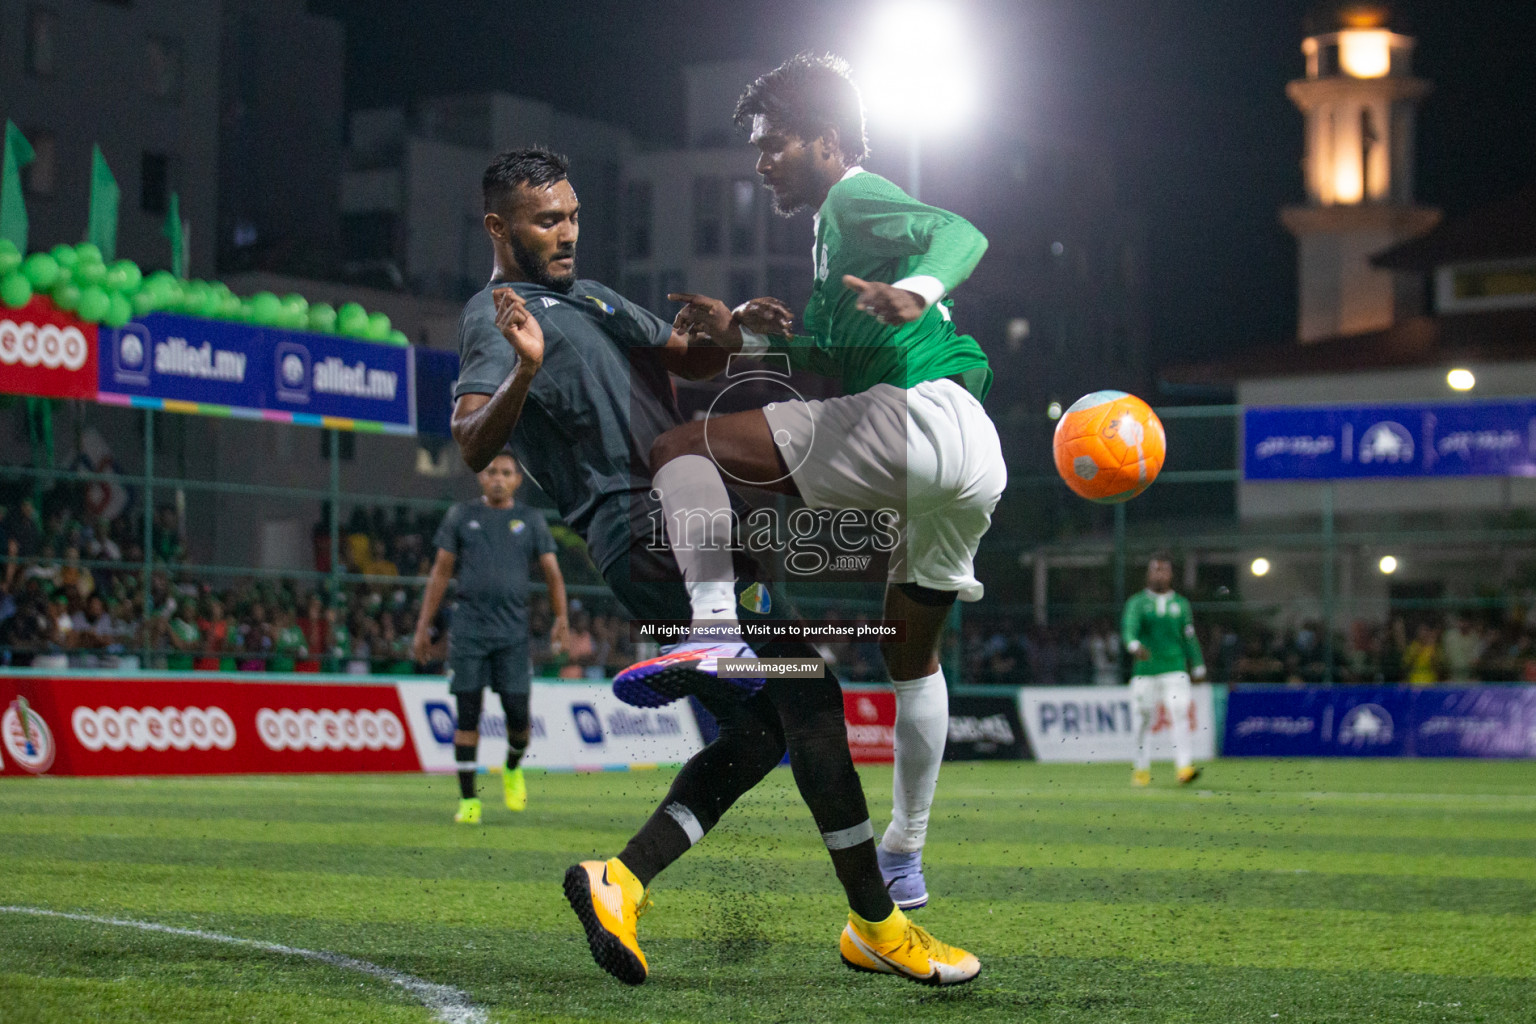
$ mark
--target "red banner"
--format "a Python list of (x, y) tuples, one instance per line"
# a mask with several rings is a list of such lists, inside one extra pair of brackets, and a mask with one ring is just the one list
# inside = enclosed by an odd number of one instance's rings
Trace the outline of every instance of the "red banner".
[(894, 730), (896, 711), (894, 692), (887, 688), (852, 689), (844, 687), (845, 720), (849, 746), (854, 761), (858, 763), (892, 763), (894, 759)]
[(228, 681), (209, 679), (0, 677), (0, 777), (17, 774), (102, 775), (287, 773), (420, 771), (421, 765), (407, 730), (404, 712), (395, 686)]
[(98, 328), (56, 308), (48, 298), (39, 295), (19, 309), (0, 309), (0, 392), (33, 396), (96, 399), (98, 391)]

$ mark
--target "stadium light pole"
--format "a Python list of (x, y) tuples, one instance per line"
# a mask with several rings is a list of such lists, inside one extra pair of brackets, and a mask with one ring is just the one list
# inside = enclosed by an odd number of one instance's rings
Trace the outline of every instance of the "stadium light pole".
[(901, 0), (878, 7), (872, 20), (875, 27), (860, 78), (866, 106), (876, 121), (899, 129), (907, 138), (907, 192), (920, 199), (923, 137), (936, 135), (968, 119), (975, 101), (975, 81), (967, 57), (974, 57), (974, 47), (968, 44), (966, 29), (957, 4), (943, 0)]

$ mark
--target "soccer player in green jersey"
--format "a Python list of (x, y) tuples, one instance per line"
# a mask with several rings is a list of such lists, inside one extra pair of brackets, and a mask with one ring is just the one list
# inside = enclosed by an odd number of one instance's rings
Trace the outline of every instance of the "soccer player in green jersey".
[(1151, 783), (1151, 736), (1159, 709), (1165, 705), (1170, 716), (1178, 782), (1185, 786), (1201, 773), (1192, 763), (1191, 680), (1203, 681), (1207, 675), (1188, 600), (1172, 591), (1173, 565), (1167, 553), (1157, 552), (1148, 560), (1146, 589), (1127, 600), (1122, 619), (1122, 643), (1135, 660), (1130, 685), (1137, 721), (1137, 750), (1132, 784), (1145, 787)]
[[(717, 658), (752, 657), (730, 632), (736, 622), (730, 545), (712, 531), (731, 518), (724, 479), (800, 497), (810, 509), (858, 510), (888, 516), (893, 540), (883, 618), (905, 623), (905, 638), (881, 644), (896, 696), (893, 818), (876, 851), (892, 898), (904, 910), (927, 903), (921, 856), (948, 728), (947, 690), (938, 655), (943, 626), (954, 600), (979, 601), (984, 589), (974, 575), (973, 558), (1007, 480), (997, 432), (982, 406), (993, 376), (978, 342), (956, 331), (945, 295), (970, 275), (988, 245), (982, 233), (955, 213), (922, 204), (889, 181), (859, 166), (867, 154), (862, 101), (843, 60), (801, 54), (751, 83), (734, 112), (759, 152), (756, 167), (781, 214), (816, 209), (812, 292), (799, 336), (791, 333), (792, 315), (776, 298), (756, 299), (733, 311), (716, 299), (686, 293), (677, 325), (734, 353), (783, 353), (792, 367), (839, 379), (846, 394), (826, 401), (788, 401), (681, 425), (658, 438), (650, 455), (670, 543), (687, 581), (693, 612), (693, 640), (618, 674), (614, 691), (636, 703), (669, 699), (717, 674)], [(857, 943), (844, 942), (845, 960), (866, 967)]]

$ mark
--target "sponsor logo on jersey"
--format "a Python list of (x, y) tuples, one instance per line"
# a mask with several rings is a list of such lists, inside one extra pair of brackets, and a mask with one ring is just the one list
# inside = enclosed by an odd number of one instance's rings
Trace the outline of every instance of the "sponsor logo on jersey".
[(601, 299), (595, 296), (585, 296), (592, 301), (606, 313), (611, 315), (615, 313), (615, 308)]
[(523, 520), (517, 519), (513, 519), (509, 521), (509, 531), (514, 534), (521, 534), (526, 528), (526, 524)]
[(398, 717), (390, 710), (271, 709), (262, 707), (256, 714), (257, 732), (264, 745), (273, 751), (294, 750), (322, 751), (402, 749), (407, 735)]

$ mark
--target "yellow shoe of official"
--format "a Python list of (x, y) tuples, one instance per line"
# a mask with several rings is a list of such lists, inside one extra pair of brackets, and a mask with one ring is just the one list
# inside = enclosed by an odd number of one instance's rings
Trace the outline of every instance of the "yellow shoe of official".
[(873, 973), (894, 974), (926, 985), (945, 986), (969, 982), (980, 973), (980, 963), (974, 955), (939, 941), (924, 929), (913, 924), (898, 907), (886, 921), (875, 923), (866, 921), (851, 913), (840, 939), (840, 951), (843, 962), (851, 969)]
[(1134, 770), (1132, 777), (1132, 785), (1136, 787), (1146, 787), (1150, 786), (1152, 779), (1150, 770)]
[(482, 801), (478, 798), (461, 798), (457, 812), (454, 817), (455, 822), (461, 824), (479, 824), (482, 819)]
[(519, 767), (509, 770), (504, 770), (502, 774), (505, 807), (512, 811), (524, 811), (527, 806), (527, 791), (523, 770)]
[(1178, 769), (1177, 776), (1178, 783), (1181, 785), (1187, 785), (1191, 783), (1201, 775), (1201, 769), (1197, 766), (1192, 765)]
[(585, 930), (591, 952), (597, 964), (614, 977), (628, 985), (641, 985), (648, 977), (648, 965), (637, 939), (637, 919), (651, 906), (646, 889), (616, 856), (606, 861), (585, 861), (568, 869), (564, 879), (564, 893)]

